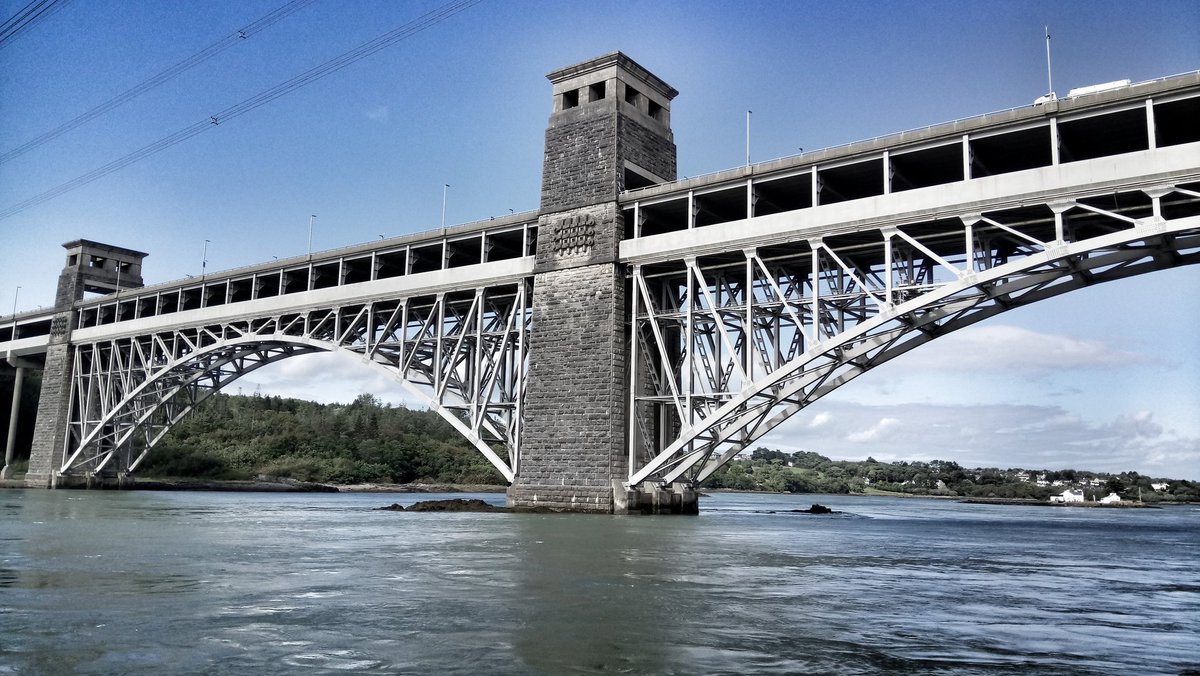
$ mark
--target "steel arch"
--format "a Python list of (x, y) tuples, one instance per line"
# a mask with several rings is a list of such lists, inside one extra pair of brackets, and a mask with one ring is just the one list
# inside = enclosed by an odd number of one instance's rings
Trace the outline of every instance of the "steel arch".
[(859, 244), (838, 246), (817, 238), (807, 242), (806, 267), (783, 270), (753, 248), (744, 251), (744, 261), (685, 259), (670, 270), (634, 267), (633, 341), (636, 369), (631, 381), (630, 484), (684, 481), (697, 485), (744, 448), (811, 403), (868, 370), (940, 336), (1005, 311), (1090, 285), (1200, 261), (1200, 215), (1164, 219), (1164, 196), (1173, 208), (1184, 202), (1192, 215), (1200, 195), (1189, 183), (1106, 195), (1116, 206), (1101, 209), (1093, 196), (1042, 203), (1043, 216), (1022, 222), (991, 213), (975, 213), (933, 223), (881, 227), (857, 233)]
[[(68, 446), (58, 474), (99, 473), (116, 460), (116, 472), (131, 473), (166, 432), (204, 399), (240, 377), (267, 364), (300, 354), (326, 351), (356, 354), (362, 362), (389, 375), (426, 403), (468, 439), (509, 482), (513, 479), (519, 459), (520, 408), (523, 401), (529, 307), (529, 282), (397, 301), (380, 301), (313, 310), (304, 313), (226, 322), (219, 326), (170, 330), (83, 344), (75, 348)], [(492, 445), (502, 446), (508, 458), (501, 458)]]

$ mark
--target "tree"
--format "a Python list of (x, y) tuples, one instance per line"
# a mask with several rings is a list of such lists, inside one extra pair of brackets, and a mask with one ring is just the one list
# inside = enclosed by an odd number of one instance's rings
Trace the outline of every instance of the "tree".
[(1108, 492), (1114, 493), (1120, 495), (1126, 491), (1126, 486), (1119, 476), (1111, 476), (1106, 482), (1105, 487)]

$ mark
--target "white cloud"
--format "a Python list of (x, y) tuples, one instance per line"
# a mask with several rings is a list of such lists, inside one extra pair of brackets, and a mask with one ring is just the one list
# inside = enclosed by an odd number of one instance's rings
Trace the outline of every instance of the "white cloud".
[[(1099, 471), (1137, 471), (1143, 474), (1200, 480), (1200, 438), (1180, 435), (1158, 423), (1151, 412), (1143, 411), (1094, 422), (1052, 405), (977, 404), (973, 405), (920, 404), (870, 405), (824, 400), (801, 412), (756, 444), (789, 451), (806, 450), (841, 459), (865, 459), (868, 455), (880, 460), (951, 460), (969, 467), (1018, 467), (1054, 469), (1070, 468)], [(813, 425), (818, 417), (824, 422)]]
[(385, 105), (377, 105), (370, 108), (365, 112), (365, 116), (370, 120), (380, 122), (384, 122), (388, 121), (390, 113), (390, 108)]
[(425, 407), (424, 403), (407, 391), (401, 383), (350, 355), (329, 352), (287, 358), (259, 369), (232, 384), (229, 391), (248, 395), (258, 393), (267, 396), (277, 396), (304, 399), (326, 403), (349, 403), (362, 393), (371, 394), (388, 403), (416, 408)]
[(1144, 355), (1111, 348), (1102, 341), (1078, 338), (1066, 335), (1043, 333), (1008, 325), (987, 325), (966, 328), (943, 337), (906, 355), (902, 362), (909, 368), (932, 369), (940, 371), (994, 372), (1031, 371), (1059, 371), (1063, 369), (1089, 369), (1142, 366), (1151, 360)]
[(851, 433), (846, 435), (846, 440), (855, 443), (864, 443), (882, 441), (890, 438), (901, 423), (898, 419), (890, 417), (886, 417), (881, 419), (868, 429)]

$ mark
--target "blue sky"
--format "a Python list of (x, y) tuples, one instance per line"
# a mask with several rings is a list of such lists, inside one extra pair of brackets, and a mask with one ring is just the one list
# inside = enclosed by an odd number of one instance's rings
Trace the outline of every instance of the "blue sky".
[[(1030, 103), (1047, 89), (1042, 26), (1051, 26), (1055, 90), (1121, 79), (1144, 80), (1200, 69), (1200, 6), (1193, 2), (515, 2), (489, 0), (296, 92), (65, 195), (0, 221), (0, 313), (9, 313), (17, 284), (19, 310), (51, 304), (64, 241), (84, 237), (148, 251), (144, 276), (152, 283), (198, 273), (206, 238), (210, 272), (305, 252), (309, 214), (317, 214), (313, 248), (318, 250), (433, 228), (440, 223), (443, 184), (449, 183), (448, 224), (537, 208), (544, 127), (552, 104), (546, 72), (620, 48), (680, 91), (671, 111), (682, 175), (698, 175), (743, 163), (745, 110), (753, 110), (752, 158), (763, 160)], [(1200, 269), (1153, 274), (1075, 293), (1011, 313), (946, 338), (869, 373), (779, 429), (766, 444), (852, 458), (947, 458), (969, 465), (1020, 465), (1121, 470), (1200, 479)], [(0, 166), (0, 211), (64, 183), (224, 109), (434, 9), (440, 2), (318, 1), (125, 106)], [(277, 8), (284, 0), (158, 3), (92, 0), (70, 3), (0, 48), (0, 153), (10, 149), (107, 100)], [(243, 389), (343, 401), (364, 390), (400, 402), (399, 388), (348, 362), (289, 360), (240, 384)], [(27, 0), (1, 0), (0, 14), (11, 17)]]

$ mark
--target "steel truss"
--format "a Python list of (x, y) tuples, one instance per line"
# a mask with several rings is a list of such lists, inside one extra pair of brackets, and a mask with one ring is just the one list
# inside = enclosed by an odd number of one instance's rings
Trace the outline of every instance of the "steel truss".
[(153, 446), (196, 405), (229, 383), (265, 365), (297, 355), (325, 351), (343, 351), (357, 355), (361, 361), (394, 377), (455, 427), (511, 482), (518, 467), (521, 412), (527, 364), (527, 335), (531, 319), (531, 281), (403, 299), (355, 303), (263, 317), (231, 320), (209, 326), (170, 329), (76, 345), (66, 455), (59, 474), (133, 473)]
[(733, 252), (633, 265), (629, 454), (629, 484), (684, 482), (698, 484), (742, 450), (800, 410), (859, 375), (937, 337), (1008, 310), (1089, 285), (1200, 261), (1200, 184), (1191, 183), (1025, 203), (1021, 206), (883, 226)]

